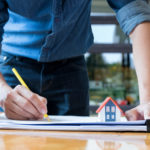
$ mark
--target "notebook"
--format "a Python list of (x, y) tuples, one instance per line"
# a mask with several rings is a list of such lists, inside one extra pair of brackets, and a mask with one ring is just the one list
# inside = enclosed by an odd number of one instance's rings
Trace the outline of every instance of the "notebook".
[(129, 121), (119, 122), (100, 122), (97, 117), (71, 116), (49, 116), (51, 120), (49, 123), (47, 120), (43, 120), (33, 121), (32, 120), (28, 121), (23, 121), (13, 120), (7, 119), (4, 115), (2, 116), (1, 114), (0, 119), (0, 129), (14, 129), (33, 130), (44, 130), (67, 131), (127, 131), (146, 132), (150, 132), (150, 120)]

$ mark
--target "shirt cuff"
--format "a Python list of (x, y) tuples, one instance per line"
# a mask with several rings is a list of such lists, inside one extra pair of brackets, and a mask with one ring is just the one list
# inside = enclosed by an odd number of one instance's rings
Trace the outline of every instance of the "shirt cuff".
[(132, 2), (131, 2), (126, 5), (123, 7), (118, 11), (116, 16), (119, 23), (121, 27), (125, 34), (129, 35), (132, 30), (139, 24), (146, 21), (150, 21), (150, 7), (145, 1), (141, 0), (137, 0)]

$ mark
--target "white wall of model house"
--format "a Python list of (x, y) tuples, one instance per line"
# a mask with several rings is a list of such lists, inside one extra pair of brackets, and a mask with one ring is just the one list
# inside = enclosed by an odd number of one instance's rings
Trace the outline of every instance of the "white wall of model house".
[(98, 113), (98, 117), (99, 121), (104, 122), (105, 122), (105, 107), (103, 107), (101, 111)]
[[(105, 115), (106, 117), (105, 112), (105, 105), (98, 114), (98, 117), (99, 121), (104, 122), (105, 122)], [(118, 107), (114, 106), (116, 107), (116, 121), (121, 121), (121, 115), (122, 117), (120, 110), (119, 111)]]

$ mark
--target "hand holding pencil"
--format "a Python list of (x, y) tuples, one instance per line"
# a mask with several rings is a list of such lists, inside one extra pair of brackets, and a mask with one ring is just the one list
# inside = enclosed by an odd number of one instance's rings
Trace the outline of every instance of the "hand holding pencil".
[(47, 115), (47, 102), (46, 98), (43, 97), (35, 93), (34, 93), (26, 87), (25, 86), (22, 82), (21, 84), (23, 85), (19, 85), (14, 88), (15, 89), (10, 89), (6, 96), (4, 104), (5, 112), (6, 116), (10, 119), (21, 120), (34, 120), (43, 119), (43, 117), (46, 113)]
[[(17, 70), (14, 68), (12, 70), (14, 74), (19, 81), (23, 86), (29, 90), (29, 88), (26, 84), (22, 78), (19, 74)], [(44, 110), (45, 109), (40, 109), (42, 110), (38, 110), (42, 113), (43, 113), (43, 117), (46, 118), (49, 122), (50, 120), (47, 114)], [(33, 103), (34, 105), (34, 102)], [(37, 109), (38, 109), (38, 108), (37, 107)]]

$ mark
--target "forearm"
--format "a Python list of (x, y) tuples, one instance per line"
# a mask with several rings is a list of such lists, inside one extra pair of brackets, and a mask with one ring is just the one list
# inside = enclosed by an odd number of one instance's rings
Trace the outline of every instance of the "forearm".
[(0, 106), (3, 107), (3, 101), (4, 101), (6, 97), (8, 92), (12, 90), (13, 89), (9, 86), (8, 85), (4, 79), (4, 78), (0, 72)]
[(130, 35), (131, 38), (133, 43), (133, 48), (134, 64), (135, 64), (138, 81), (139, 87), (140, 103), (145, 103), (150, 102), (150, 22), (146, 22), (137, 26)]

